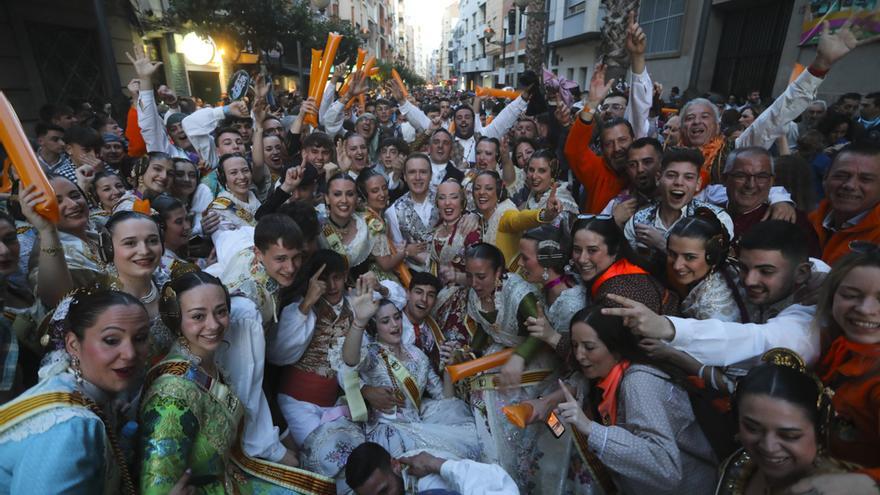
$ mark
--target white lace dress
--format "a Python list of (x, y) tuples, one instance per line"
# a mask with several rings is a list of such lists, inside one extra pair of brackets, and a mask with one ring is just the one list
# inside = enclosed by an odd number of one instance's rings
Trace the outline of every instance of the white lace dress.
[(681, 304), (681, 316), (700, 320), (715, 319), (728, 322), (740, 322), (741, 318), (740, 310), (733, 293), (720, 271), (713, 271), (697, 284), (688, 294)]
[[(481, 458), (481, 450), (477, 440), (473, 417), (467, 404), (457, 398), (443, 398), (443, 388), (441, 380), (431, 367), (429, 359), (422, 351), (413, 345), (403, 344), (403, 358), (399, 359), (415, 382), (421, 397), (421, 407), (417, 408), (408, 398), (404, 398), (404, 406), (398, 407), (392, 412), (383, 412), (371, 409), (365, 430), (367, 440), (379, 443), (395, 457), (413, 449), (434, 448), (440, 446), (459, 457), (477, 460)], [(365, 338), (361, 348), (360, 362), (353, 368), (346, 365), (341, 354), (344, 338), (330, 350), (330, 362), (337, 371), (337, 376), (342, 377), (352, 368), (357, 371), (363, 385), (403, 389), (404, 385), (400, 384), (380, 354), (392, 351), (379, 342), (368, 342)]]

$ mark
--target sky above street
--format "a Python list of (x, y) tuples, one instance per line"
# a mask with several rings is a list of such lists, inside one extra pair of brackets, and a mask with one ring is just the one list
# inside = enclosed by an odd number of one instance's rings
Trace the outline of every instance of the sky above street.
[(422, 33), (422, 44), (428, 53), (431, 50), (439, 47), (441, 39), (441, 29), (443, 13), (445, 6), (449, 4), (449, 0), (406, 0), (405, 8), (407, 16), (416, 24), (421, 27)]

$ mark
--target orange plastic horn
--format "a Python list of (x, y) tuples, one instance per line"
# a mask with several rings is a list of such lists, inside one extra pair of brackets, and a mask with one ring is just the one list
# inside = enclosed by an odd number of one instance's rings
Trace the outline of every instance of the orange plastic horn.
[(340, 97), (346, 95), (349, 88), (352, 80), (355, 74), (362, 69), (366, 55), (366, 51), (362, 48), (358, 48), (358, 53), (356, 62), (353, 70), (346, 79), (345, 82), (339, 92)]
[(521, 93), (516, 91), (510, 91), (492, 88), (488, 88), (479, 86), (476, 86), (475, 94), (479, 97), (493, 97), (501, 99), (515, 99), (520, 96)]
[(396, 69), (392, 68), (392, 76), (402, 90), (402, 92), (404, 99), (408, 99), (409, 95), (401, 77)]
[(526, 427), (526, 423), (531, 416), (534, 409), (532, 405), (528, 403), (520, 403), (502, 407), (502, 411), (510, 422), (519, 428), (523, 429)]
[(446, 367), (447, 370), (453, 383), (476, 374), (505, 364), (513, 353), (514, 349), (507, 349), (484, 356), (480, 358), (454, 365), (450, 365)]
[(43, 202), (35, 207), (36, 212), (53, 223), (59, 223), (59, 209), (55, 193), (38, 161), (33, 149), (30, 145), (19, 120), (12, 106), (2, 91), (0, 91), (0, 143), (5, 149), (21, 181), (21, 192), (31, 185), (36, 185), (38, 191), (43, 193)]

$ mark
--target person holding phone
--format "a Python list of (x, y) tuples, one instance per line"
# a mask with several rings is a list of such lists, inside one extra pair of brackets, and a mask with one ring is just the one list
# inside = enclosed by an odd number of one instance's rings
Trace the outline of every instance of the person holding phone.
[(559, 431), (558, 419), (571, 431), (574, 444), (571, 455), (580, 456), (582, 462), (572, 462), (569, 469), (580, 469), (581, 473), (571, 473), (568, 478), (576, 480), (589, 476), (600, 483), (607, 493), (613, 489), (609, 480), (623, 493), (677, 494), (682, 493), (713, 493), (718, 462), (708, 441), (696, 420), (684, 384), (684, 375), (665, 365), (653, 363), (638, 345), (638, 339), (624, 326), (621, 318), (602, 315), (598, 308), (580, 310), (572, 319), (571, 331), (575, 366), (586, 383), (583, 401), (578, 391), (572, 392), (561, 380), (559, 390), (545, 397), (528, 401), (534, 409), (528, 423), (546, 422), (553, 432)]

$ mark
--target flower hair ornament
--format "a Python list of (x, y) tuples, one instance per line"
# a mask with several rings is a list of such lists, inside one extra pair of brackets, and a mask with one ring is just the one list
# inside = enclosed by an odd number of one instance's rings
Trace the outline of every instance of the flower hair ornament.
[(64, 336), (69, 327), (69, 323), (67, 319), (70, 309), (77, 304), (83, 296), (91, 294), (98, 289), (95, 287), (80, 287), (71, 291), (60, 300), (51, 316), (46, 324), (46, 328), (41, 332), (40, 344), (49, 351), (56, 350), (63, 350), (65, 347)]

